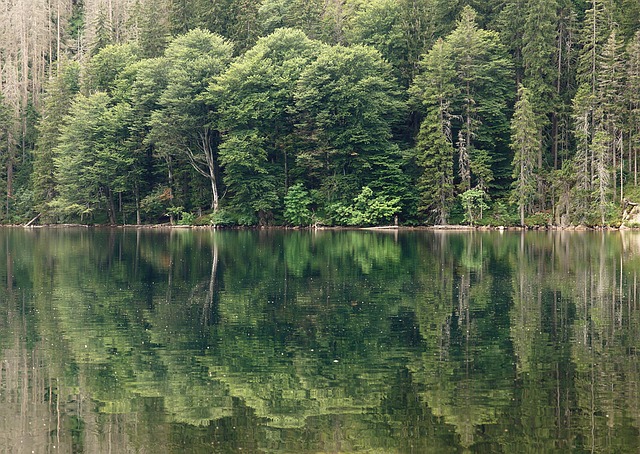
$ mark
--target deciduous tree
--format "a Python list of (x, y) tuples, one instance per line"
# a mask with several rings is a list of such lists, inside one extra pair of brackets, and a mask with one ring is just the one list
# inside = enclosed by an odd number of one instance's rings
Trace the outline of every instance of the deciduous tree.
[(399, 168), (400, 160), (397, 145), (392, 142), (392, 126), (403, 109), (397, 85), (392, 77), (390, 65), (383, 60), (379, 52), (372, 48), (363, 46), (343, 47), (344, 46), (325, 47), (318, 57), (306, 67), (301, 76), (296, 93), (296, 106), (300, 115), (299, 132), (307, 141), (298, 158), (299, 165), (319, 182), (325, 202), (346, 201), (354, 198), (362, 186), (369, 186), (377, 193), (392, 196), (403, 191), (404, 179)]
[(219, 206), (219, 181), (217, 155), (217, 147), (219, 140), (216, 130), (211, 127), (212, 108), (202, 96), (214, 77), (222, 73), (231, 61), (233, 49), (232, 45), (221, 37), (200, 29), (196, 29), (174, 39), (167, 48), (164, 55), (167, 62), (167, 85), (159, 99), (160, 108), (152, 113), (150, 140), (161, 151), (170, 155), (178, 153), (185, 154), (195, 170), (209, 180), (211, 189), (211, 207), (215, 212)]

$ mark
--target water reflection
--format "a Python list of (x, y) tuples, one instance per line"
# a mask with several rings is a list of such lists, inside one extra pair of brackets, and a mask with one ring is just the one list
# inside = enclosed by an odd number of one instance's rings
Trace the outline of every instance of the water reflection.
[(0, 263), (0, 356), (0, 442), (8, 452), (287, 452), (635, 452), (640, 443), (638, 270), (640, 266), (640, 233), (595, 233), (362, 232), (350, 231), (288, 232), (237, 232), (81, 229), (0, 231), (0, 248), (7, 260)]

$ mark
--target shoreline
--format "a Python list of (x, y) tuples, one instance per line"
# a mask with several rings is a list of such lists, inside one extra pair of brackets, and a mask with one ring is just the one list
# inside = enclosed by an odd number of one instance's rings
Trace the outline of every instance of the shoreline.
[(0, 227), (4, 228), (41, 229), (60, 229), (73, 228), (96, 229), (129, 229), (152, 230), (311, 230), (360, 230), (383, 231), (418, 231), (422, 230), (446, 232), (465, 231), (587, 231), (615, 231), (640, 230), (640, 227), (631, 227), (623, 225), (616, 227), (607, 226), (603, 227), (599, 226), (592, 227), (583, 225), (573, 226), (537, 226), (533, 227), (511, 226), (475, 226), (455, 224), (445, 225), (398, 226), (394, 225), (362, 227), (348, 226), (319, 226), (299, 227), (277, 226), (227, 226), (193, 225), (149, 224), (121, 224), (117, 225), (97, 224), (47, 224), (41, 225), (7, 224)]

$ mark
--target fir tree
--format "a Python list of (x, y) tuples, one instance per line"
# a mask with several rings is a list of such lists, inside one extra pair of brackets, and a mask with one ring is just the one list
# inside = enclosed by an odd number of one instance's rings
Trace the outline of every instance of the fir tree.
[(421, 203), (419, 209), (440, 224), (446, 224), (453, 200), (453, 148), (450, 140), (446, 135), (446, 124), (443, 125), (442, 116), (436, 109), (432, 109), (422, 123), (416, 145), (416, 160), (422, 171), (417, 185), (421, 195)]
[(536, 118), (530, 98), (529, 90), (521, 85), (518, 92), (519, 99), (515, 106), (515, 110), (511, 125), (511, 146), (514, 152), (513, 169), (513, 176), (514, 180), (511, 201), (518, 206), (521, 226), (525, 224), (525, 215), (531, 212), (531, 208), (536, 199), (537, 189), (536, 173), (538, 168), (538, 156), (541, 146), (540, 139), (536, 122)]

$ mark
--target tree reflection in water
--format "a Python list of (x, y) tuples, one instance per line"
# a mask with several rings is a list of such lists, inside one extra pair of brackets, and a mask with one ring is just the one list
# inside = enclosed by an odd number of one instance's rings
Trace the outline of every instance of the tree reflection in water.
[(640, 266), (640, 234), (633, 232), (595, 233), (559, 232), (535, 233), (504, 232), (248, 231), (85, 229), (5, 229), (0, 246), (6, 259), (0, 266), (0, 351), (3, 359), (0, 380), (0, 443), (10, 451), (59, 452), (223, 452), (242, 449), (246, 452), (522, 452), (633, 452), (640, 443), (638, 340), (640, 336), (637, 277)]

